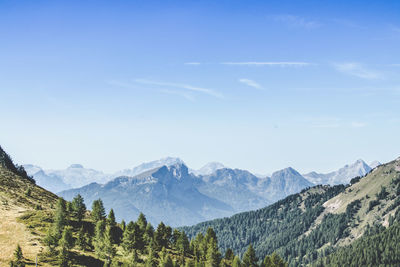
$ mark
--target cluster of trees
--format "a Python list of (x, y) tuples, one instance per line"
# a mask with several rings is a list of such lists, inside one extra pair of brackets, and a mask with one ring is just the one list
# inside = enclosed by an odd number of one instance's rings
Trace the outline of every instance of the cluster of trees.
[(208, 228), (204, 234), (200, 233), (190, 241), (184, 230), (172, 229), (161, 221), (155, 230), (142, 213), (136, 221), (117, 223), (113, 209), (106, 215), (103, 203), (100, 199), (93, 202), (91, 213), (87, 212), (83, 198), (78, 194), (70, 203), (60, 198), (57, 204), (53, 223), (49, 229), (45, 239), (49, 254), (57, 257), (60, 266), (70, 266), (74, 257), (72, 248), (89, 252), (93, 251), (98, 258), (104, 262), (104, 266), (140, 266), (153, 267), (160, 266), (167, 267), (171, 266), (206, 267), (228, 267), (232, 266), (239, 267), (251, 266), (270, 267), (282, 267), (287, 265), (278, 254), (267, 255), (262, 262), (257, 259), (255, 249), (250, 245), (241, 260), (231, 249), (227, 249), (224, 257), (218, 247), (218, 240), (216, 234), (212, 228)]
[(20, 176), (25, 179), (29, 180), (30, 182), (35, 183), (35, 181), (32, 177), (28, 175), (23, 166), (19, 165), (13, 163), (12, 158), (3, 150), (1, 146), (0, 147), (0, 166), (1, 166), (9, 170), (15, 174)]
[(244, 254), (249, 244), (253, 244), (255, 249), (256, 256), (260, 259), (275, 252), (288, 261), (291, 266), (299, 265), (310, 261), (318, 256), (316, 249), (326, 242), (336, 242), (337, 238), (345, 235), (348, 222), (347, 218), (345, 214), (338, 216), (333, 214), (326, 217), (318, 228), (314, 230), (315, 234), (305, 235), (303, 234), (308, 231), (315, 220), (324, 210), (322, 204), (329, 199), (345, 190), (345, 185), (333, 186), (335, 187), (323, 186), (319, 186), (288, 197), (260, 210), (241, 213), (228, 218), (218, 219), (193, 226), (180, 228), (192, 238), (199, 232), (205, 232), (208, 227), (215, 229), (222, 251), (226, 251), (231, 248), (240, 255)]

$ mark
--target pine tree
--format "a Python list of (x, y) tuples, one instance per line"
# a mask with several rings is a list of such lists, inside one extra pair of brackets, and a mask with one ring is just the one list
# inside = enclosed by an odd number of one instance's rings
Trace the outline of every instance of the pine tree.
[(103, 253), (105, 261), (108, 265), (109, 267), (116, 253), (116, 251), (113, 240), (112, 233), (112, 229), (110, 225), (107, 225), (105, 230), (103, 242), (104, 247), (103, 248)]
[(116, 225), (115, 215), (113, 209), (111, 209), (108, 216), (107, 220), (107, 224), (112, 227), (115, 227)]
[(54, 233), (56, 237), (57, 240), (59, 240), (66, 224), (67, 224), (66, 215), (66, 203), (64, 199), (60, 198), (59, 197), (57, 204), (55, 215), (54, 223), (53, 225), (54, 229)]
[(179, 238), (181, 233), (180, 232), (178, 229), (174, 229), (172, 235), (172, 244), (175, 248), (177, 246), (177, 242)]
[(232, 262), (234, 258), (235, 255), (234, 254), (232, 250), (233, 249), (228, 248), (225, 253), (224, 259), (225, 258), (227, 260)]
[(148, 223), (146, 218), (144, 214), (142, 213), (141, 212), (138, 218), (136, 223), (137, 223), (139, 227), (142, 232), (146, 232), (145, 231), (147, 224)]
[(149, 251), (148, 253), (147, 260), (146, 258), (145, 265), (147, 267), (155, 267), (157, 266), (155, 258), (155, 254), (153, 242), (151, 240), (148, 250)]
[(189, 251), (189, 241), (187, 236), (185, 232), (183, 231), (181, 232), (179, 232), (179, 234), (178, 238), (176, 242), (176, 247), (180, 254), (184, 257), (186, 256), (186, 255)]
[(145, 245), (149, 245), (150, 241), (154, 239), (154, 229), (152, 225), (150, 224), (152, 223), (147, 223), (147, 224), (143, 238), (145, 243)]
[(206, 266), (209, 267), (218, 267), (220, 262), (220, 259), (221, 255), (218, 249), (216, 240), (213, 240), (215, 239), (211, 237), (211, 239), (209, 240), (207, 252), (206, 257)]
[(77, 244), (81, 250), (86, 250), (87, 246), (87, 242), (86, 237), (83, 226), (82, 226), (79, 231), (78, 233)]
[(73, 213), (74, 217), (79, 221), (77, 222), (81, 222), (84, 217), (86, 210), (86, 205), (84, 204), (84, 200), (82, 196), (79, 194), (71, 201), (72, 205)]
[(162, 259), (160, 265), (160, 267), (174, 267), (174, 264), (169, 254), (167, 253)]
[(243, 264), (247, 267), (256, 267), (258, 266), (257, 261), (258, 261), (256, 255), (255, 256), (255, 251), (252, 245), (250, 244), (248, 248), (243, 257)]
[(25, 266), (25, 265), (23, 261), (23, 255), (22, 250), (19, 244), (17, 244), (17, 246), (14, 252), (14, 260), (10, 262), (10, 266), (13, 267), (21, 267)]
[(60, 266), (68, 266), (71, 258), (70, 254), (70, 250), (74, 245), (74, 239), (72, 235), (72, 231), (71, 227), (65, 227), (63, 231), (62, 236), (59, 242), (60, 248), (59, 258), (60, 262)]
[(242, 267), (242, 265), (239, 257), (237, 256), (235, 256), (232, 264), (232, 267)]
[(96, 223), (101, 220), (105, 219), (105, 211), (103, 203), (101, 199), (97, 199), (99, 200), (95, 200), (92, 205), (92, 217), (93, 219)]
[(167, 247), (168, 243), (168, 241), (166, 238), (167, 232), (165, 224), (162, 222), (160, 222), (154, 235), (155, 242), (159, 251), (160, 249), (161, 251), (162, 247)]
[[(264, 259), (264, 266), (267, 267), (286, 267), (287, 265), (287, 264), (279, 255), (274, 252), (269, 258), (269, 262)], [(269, 256), (266, 256), (266, 260), (267, 258)]]
[(58, 244), (58, 240), (54, 232), (54, 231), (53, 227), (49, 227), (47, 231), (46, 237), (44, 239), (44, 243), (46, 244), (48, 248), (50, 253), (54, 253), (55, 249), (56, 248)]
[(126, 223), (123, 219), (120, 224), (121, 230), (124, 232), (126, 228)]
[(103, 246), (104, 248), (104, 233), (106, 226), (106, 224), (104, 220), (101, 220), (97, 222), (95, 229), (95, 235), (94, 244), (96, 255), (100, 257), (100, 258), (104, 257)]

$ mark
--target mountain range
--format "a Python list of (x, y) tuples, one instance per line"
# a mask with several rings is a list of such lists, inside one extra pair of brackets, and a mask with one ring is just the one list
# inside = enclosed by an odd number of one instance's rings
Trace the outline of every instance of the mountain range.
[(360, 159), (354, 164), (344, 166), (338, 171), (327, 174), (314, 173), (303, 175), (290, 167), (273, 173), (270, 177), (260, 178), (245, 170), (227, 168), (222, 164), (213, 162), (196, 171), (188, 168), (181, 159), (168, 157), (163, 159), (142, 164), (134, 168), (125, 170), (109, 175), (75, 164), (65, 170), (57, 171), (46, 171), (31, 165), (25, 165), (28, 174), (33, 174), (38, 184), (70, 200), (77, 194), (81, 194), (89, 207), (95, 199), (100, 198), (104, 201), (106, 208), (114, 207), (121, 219), (129, 220), (138, 216), (139, 213), (145, 211), (150, 221), (156, 224), (162, 221), (174, 226), (189, 225), (202, 221), (231, 215), (239, 212), (258, 209), (275, 202), (291, 194), (298, 193), (303, 189), (318, 184), (337, 184), (339, 180), (343, 183), (348, 183), (352, 177), (365, 175), (372, 169)]
[[(186, 233), (196, 247), (192, 251), (187, 240), (188, 252), (186, 260), (196, 257), (199, 247), (195, 243), (213, 234), (223, 255), (229, 248), (244, 261), (245, 251), (249, 251), (251, 243), (255, 251), (254, 259), (259, 262), (267, 255), (275, 253), (288, 262), (290, 266), (397, 266), (400, 261), (399, 245), (400, 231), (400, 158), (396, 160), (380, 165), (365, 175), (351, 180), (349, 185), (320, 185), (309, 187), (267, 206), (257, 210), (239, 213), (229, 217), (207, 221), (191, 226), (174, 229)], [(175, 216), (209, 216), (198, 212), (229, 212), (231, 208), (221, 201), (208, 197), (197, 189), (203, 182), (227, 187), (236, 183), (246, 185), (250, 192), (254, 185), (258, 189), (262, 187), (252, 174), (242, 170), (234, 170), (226, 168), (215, 171), (216, 175), (195, 176), (182, 162), (167, 166), (163, 166), (132, 177), (118, 177), (105, 184), (93, 184), (85, 186), (90, 191), (94, 186), (99, 195), (110, 196), (115, 204), (128, 203), (127, 208), (136, 209), (130, 202), (135, 202), (135, 198), (143, 198), (147, 200), (140, 209), (149, 214), (173, 212)], [(74, 209), (74, 205), (67, 204), (48, 191), (36, 185), (34, 180), (26, 174), (25, 170), (12, 163), (11, 158), (0, 148), (0, 216), (4, 219), (0, 221), (1, 250), (0, 265), (7, 266), (14, 253), (13, 250), (19, 243), (22, 248), (25, 263), (33, 264), (37, 260), (44, 266), (53, 266), (58, 264), (58, 254), (48, 253), (45, 246), (48, 234), (57, 224), (54, 218), (63, 214), (60, 210), (66, 207)], [(92, 212), (87, 210), (81, 223), (72, 213), (66, 219), (69, 230), (79, 239), (80, 231), (86, 226), (87, 243), (98, 235), (93, 231), (96, 222)], [(85, 266), (102, 266), (101, 255), (97, 253), (98, 248), (75, 246), (73, 252), (74, 265)], [(298, 176), (300, 182), (304, 178), (293, 169), (288, 168), (272, 174), (270, 180), (266, 178), (260, 183), (284, 185), (287, 176)], [(129, 236), (122, 232), (128, 228), (125, 224), (116, 222), (111, 211), (105, 223), (113, 223), (119, 237)], [(152, 237), (158, 245), (159, 235), (169, 228), (160, 223)], [(174, 242), (170, 229), (170, 249), (174, 255), (180, 251), (178, 246)], [(120, 264), (132, 259), (118, 253), (112, 260)], [(145, 249), (138, 252), (140, 265), (148, 255)], [(232, 267), (232, 258), (225, 256), (222, 262)], [(154, 194), (166, 200), (161, 203), (154, 202)], [(175, 209), (185, 206), (185, 210), (175, 213)], [(123, 246), (115, 244), (118, 251), (124, 250)], [(161, 263), (163, 253), (156, 254)], [(114, 190), (119, 193), (119, 199), (115, 199)], [(155, 212), (151, 211), (153, 206), (159, 208)], [(192, 197), (192, 201), (186, 202), (187, 197)], [(289, 187), (286, 192), (296, 189)], [(179, 261), (179, 257), (174, 257), (174, 261)]]

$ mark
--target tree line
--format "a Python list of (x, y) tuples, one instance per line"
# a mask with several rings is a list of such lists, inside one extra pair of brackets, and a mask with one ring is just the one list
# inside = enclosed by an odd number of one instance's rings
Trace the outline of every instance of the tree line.
[[(184, 230), (174, 229), (160, 222), (155, 229), (142, 212), (136, 220), (127, 223), (123, 220), (117, 224), (113, 209), (106, 215), (102, 199), (94, 200), (91, 212), (87, 211), (83, 197), (78, 194), (70, 203), (59, 197), (55, 210), (53, 221), (48, 229), (44, 242), (47, 247), (47, 255), (57, 259), (56, 263), (60, 266), (71, 266), (77, 259), (76, 250), (96, 254), (96, 259), (80, 258), (79, 263), (87, 265), (97, 259), (96, 265), (103, 264), (103, 266), (120, 266), (173, 267), (177, 266), (194, 267), (283, 267), (288, 265), (276, 252), (261, 259), (257, 258), (255, 250), (251, 243), (242, 257), (235, 255), (232, 249), (226, 249), (224, 256), (219, 248), (217, 235), (212, 227), (208, 228), (204, 234), (200, 233), (190, 240)], [(89, 262), (81, 262), (85, 259)]]

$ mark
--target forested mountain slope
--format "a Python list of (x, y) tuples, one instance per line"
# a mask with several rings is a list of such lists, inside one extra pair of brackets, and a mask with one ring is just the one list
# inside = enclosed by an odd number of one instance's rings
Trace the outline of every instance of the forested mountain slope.
[(305, 190), (298, 194), (292, 195), (265, 208), (256, 211), (246, 212), (227, 218), (204, 222), (191, 227), (183, 227), (190, 237), (200, 232), (204, 232), (206, 228), (211, 227), (215, 229), (217, 236), (220, 241), (220, 247), (224, 250), (230, 247), (237, 253), (242, 254), (250, 243), (256, 247), (256, 255), (260, 258), (275, 251), (285, 258), (293, 266), (311, 263), (320, 258), (330, 254), (338, 248), (350, 244), (362, 236), (371, 226), (376, 225), (388, 226), (390, 218), (398, 209), (400, 201), (400, 159), (380, 166), (364, 177), (353, 178), (351, 186), (338, 185), (334, 187), (326, 186), (318, 186)]

